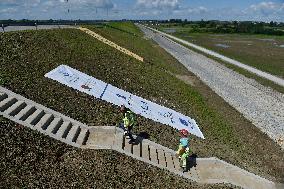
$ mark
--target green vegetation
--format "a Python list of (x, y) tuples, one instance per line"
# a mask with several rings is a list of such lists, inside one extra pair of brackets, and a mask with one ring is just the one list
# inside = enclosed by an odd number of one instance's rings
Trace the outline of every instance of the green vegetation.
[(172, 27), (185, 28), (191, 32), (194, 33), (236, 33), (241, 34), (239, 33), (250, 34), (259, 34), (274, 35), (283, 36), (284, 34), (284, 23), (279, 23), (271, 21), (270, 23), (261, 22), (247, 21), (220, 21), (216, 20), (208, 21), (200, 20), (202, 21), (173, 20), (172, 20), (164, 22), (160, 23), (161, 22), (154, 23), (160, 25), (163, 27)]
[[(283, 160), (284, 154), (277, 145), (245, 119), (215, 94), (200, 82), (197, 86), (190, 86), (175, 76), (180, 75), (193, 77), (191, 73), (171, 56), (151, 41), (143, 38), (141, 32), (133, 25), (129, 23), (123, 23), (114, 26), (137, 35), (135, 36), (110, 27), (100, 28), (93, 26), (86, 26), (90, 29), (143, 57), (145, 62), (140, 62), (98, 41), (92, 37), (75, 29), (67, 29), (44, 31), (37, 31), (5, 33), (0, 35), (0, 50), (1, 68), (0, 73), (7, 76), (4, 86), (28, 98), (82, 122), (98, 125), (112, 125), (118, 122), (121, 118), (116, 106), (94, 98), (86, 94), (77, 91), (44, 77), (44, 74), (61, 64), (65, 64), (113, 85), (147, 99), (176, 110), (196, 119), (207, 140), (201, 140), (193, 137), (192, 148), (200, 157), (208, 157), (215, 156), (273, 180), (283, 181), (284, 171), (280, 164)], [(179, 137), (177, 132), (170, 127), (139, 117), (139, 125), (135, 131), (139, 132), (143, 131), (149, 133), (150, 139), (173, 149), (177, 147)], [(273, 157), (267, 156), (267, 154), (273, 155)]]

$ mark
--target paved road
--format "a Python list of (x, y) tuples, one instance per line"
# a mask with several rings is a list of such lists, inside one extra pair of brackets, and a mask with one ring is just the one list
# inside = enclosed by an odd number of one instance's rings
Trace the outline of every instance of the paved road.
[(163, 48), (183, 64), (185, 67), (196, 75), (206, 84), (227, 102), (241, 113), (256, 126), (264, 132), (284, 149), (284, 95), (261, 85), (255, 81), (235, 72), (232, 70), (202, 55), (192, 51), (185, 47), (163, 36), (159, 33), (154, 33), (150, 30), (144, 27), (140, 26), (145, 35), (155, 41)]
[[(36, 30), (36, 27), (34, 26), (8, 26), (4, 28), (5, 32), (16, 31), (32, 30)], [(47, 29), (51, 29), (68, 28), (73, 28), (76, 26), (62, 25), (38, 25), (37, 28), (38, 30)], [(3, 32), (2, 28), (0, 28), (0, 32)]]
[(167, 37), (177, 41), (194, 48), (209, 55), (219, 58), (224, 61), (237, 66), (246, 70), (259, 76), (269, 80), (279, 85), (284, 87), (284, 79), (278, 77), (262, 71), (250, 66), (249, 66), (237, 61), (222, 55), (215, 52), (199, 46), (173, 36), (157, 30), (150, 28), (153, 30)]

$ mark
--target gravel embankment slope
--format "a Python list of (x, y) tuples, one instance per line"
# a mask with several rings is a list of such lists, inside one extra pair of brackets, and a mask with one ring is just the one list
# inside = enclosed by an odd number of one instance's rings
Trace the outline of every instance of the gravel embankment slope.
[(43, 135), (37, 132), (16, 124), (11, 121), (0, 117), (0, 176), (0, 188), (94, 188), (181, 188), (204, 189), (215, 189), (220, 188), (225, 189), (234, 188), (226, 185), (200, 185), (174, 175), (155, 167), (146, 164), (110, 150), (83, 150), (72, 147)]
[(147, 29), (142, 30), (168, 52), (171, 54), (196, 75), (226, 101), (240, 112), (256, 126), (264, 132), (284, 149), (284, 95), (275, 91), (273, 91), (259, 84), (253, 80), (247, 78), (204, 56), (194, 52), (158, 34), (153, 34), (153, 32)]

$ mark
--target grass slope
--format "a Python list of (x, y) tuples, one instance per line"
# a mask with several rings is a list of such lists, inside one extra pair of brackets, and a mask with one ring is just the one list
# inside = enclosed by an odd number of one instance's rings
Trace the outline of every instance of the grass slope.
[[(0, 35), (0, 46), (5, 47), (0, 50), (1, 69), (0, 73), (2, 85), (24, 96), (82, 122), (100, 125), (110, 125), (118, 122), (121, 118), (115, 106), (64, 86), (54, 81), (44, 78), (44, 74), (61, 64), (65, 64), (125, 90), (186, 114), (196, 119), (207, 140), (200, 140), (194, 137), (192, 144), (193, 149), (200, 157), (207, 157), (216, 156), (253, 172), (274, 180), (283, 181), (284, 175), (283, 166), (284, 154), (277, 145), (245, 119), (197, 79), (172, 57), (152, 42), (143, 38), (141, 33), (132, 25), (132, 32), (136, 32), (139, 37), (111, 28), (102, 28), (88, 27), (96, 32), (145, 58), (146, 62), (142, 63), (106, 45), (99, 42), (90, 36), (77, 30), (71, 29), (6, 33)], [(170, 127), (139, 117), (139, 126), (135, 132), (144, 131), (150, 133), (150, 139), (173, 149), (177, 147), (179, 137), (176, 131)], [(183, 76), (194, 78), (196, 85), (192, 87), (175, 76)], [(120, 27), (125, 30), (130, 27), (128, 22), (126, 28), (122, 22)]]
[(142, 162), (136, 161), (128, 157), (113, 151), (105, 150), (83, 150), (72, 147), (41, 134), (36, 131), (31, 130), (0, 117), (0, 150), (1, 154), (0, 159), (0, 188), (94, 188), (175, 188), (210, 189), (228, 189), (233, 187), (222, 185), (200, 185), (195, 183), (191, 183), (187, 180)]

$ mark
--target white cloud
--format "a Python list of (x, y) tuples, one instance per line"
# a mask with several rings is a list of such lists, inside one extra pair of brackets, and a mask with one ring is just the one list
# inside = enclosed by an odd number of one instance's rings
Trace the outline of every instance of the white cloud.
[(1, 0), (0, 2), (0, 6), (25, 6), (29, 5), (30, 6), (36, 6), (40, 4), (41, 0)]
[(199, 14), (203, 14), (209, 11), (208, 10), (206, 7), (200, 6), (201, 7), (193, 8), (188, 8), (187, 11), (188, 13)]
[[(85, 6), (100, 8), (114, 8), (115, 5), (114, 4), (112, 1), (113, 0), (73, 0), (69, 0), (68, 3), (69, 4), (73, 6), (75, 5), (76, 6), (80, 6), (78, 7)], [(65, 0), (60, 0), (61, 2)]]
[(155, 9), (178, 9), (180, 4), (180, 0), (137, 0), (136, 7), (138, 8)]
[(10, 14), (15, 12), (18, 10), (15, 8), (7, 8), (5, 9), (0, 9), (0, 14)]
[(265, 15), (265, 16), (273, 14), (282, 13), (283, 13), (284, 9), (284, 3), (267, 2), (262, 2), (258, 4), (255, 4), (251, 5), (248, 11), (251, 11), (255, 13), (259, 13)]

